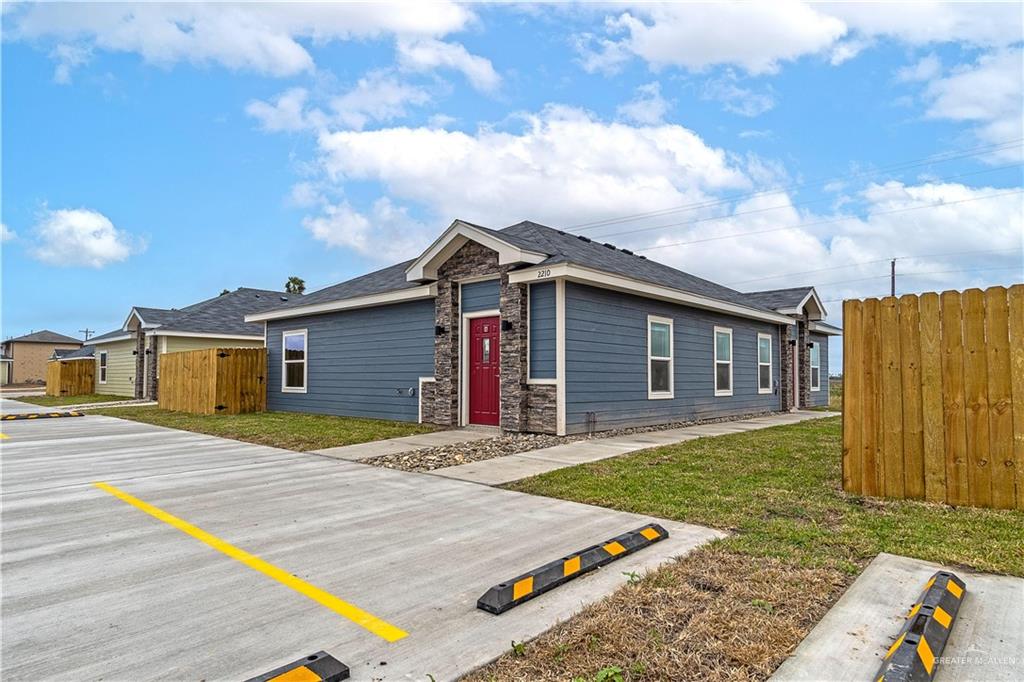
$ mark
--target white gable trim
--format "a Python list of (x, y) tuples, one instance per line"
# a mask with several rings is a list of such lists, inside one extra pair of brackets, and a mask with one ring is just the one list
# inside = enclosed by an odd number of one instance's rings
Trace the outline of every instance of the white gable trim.
[(473, 241), (497, 252), (499, 265), (519, 263), (537, 264), (548, 258), (548, 254), (529, 251), (518, 247), (460, 220), (455, 220), (450, 227), (413, 262), (406, 271), (408, 281), (436, 280), (438, 267), (446, 261), (468, 242)]
[(759, 310), (655, 284), (632, 279), (626, 277), (567, 263), (562, 263), (539, 269), (527, 269), (509, 273), (509, 283), (520, 283), (542, 281), (548, 279), (560, 278), (655, 299), (668, 301), (705, 309), (719, 311), (739, 317), (761, 320), (780, 324), (793, 325), (795, 320), (782, 314)]
[(98, 345), (131, 339), (136, 337), (131, 333), (125, 333), (125, 334), (98, 340), (92, 340), (86, 345)]
[(219, 333), (190, 332), (158, 329), (146, 334), (147, 336), (170, 337), (179, 337), (200, 338), (223, 339), (254, 341), (264, 341), (264, 337), (259, 335), (239, 335)]
[(413, 288), (319, 303), (248, 315), (244, 318), (246, 322), (254, 322), (320, 314), (344, 310), (378, 306), (435, 297), (437, 288), (435, 283)]
[(820, 317), (815, 319), (821, 320), (827, 317), (827, 310), (813, 286), (797, 306), (790, 308), (781, 308), (777, 310), (781, 313), (791, 315), (796, 315), (803, 314), (806, 305), (812, 298), (820, 312)]
[(819, 333), (830, 336), (841, 336), (843, 332), (841, 328), (836, 327), (827, 323), (811, 321), (808, 326), (809, 331)]

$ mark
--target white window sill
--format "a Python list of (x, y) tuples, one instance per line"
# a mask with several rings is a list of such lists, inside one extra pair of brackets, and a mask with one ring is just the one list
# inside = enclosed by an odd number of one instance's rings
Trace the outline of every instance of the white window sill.
[(526, 384), (533, 385), (555, 385), (559, 381), (555, 378), (539, 378), (537, 379), (528, 379)]
[(763, 395), (768, 394), (772, 394), (773, 390), (771, 388), (765, 389), (758, 388), (758, 394)]
[(307, 392), (307, 388), (288, 388), (286, 387), (281, 389), (281, 393), (299, 393), (303, 394)]
[(648, 392), (648, 400), (655, 400), (674, 399), (674, 393), (658, 392), (658, 393)]
[(716, 390), (714, 394), (716, 398), (717, 397), (729, 397), (733, 396), (733, 390), (724, 391)]

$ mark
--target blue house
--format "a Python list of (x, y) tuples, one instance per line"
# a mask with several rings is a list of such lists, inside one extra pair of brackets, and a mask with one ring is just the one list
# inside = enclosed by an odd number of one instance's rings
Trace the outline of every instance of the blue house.
[(813, 288), (742, 293), (650, 260), (629, 251), (530, 222), (496, 230), (457, 220), (417, 258), (332, 286), (279, 306), (246, 316), (246, 322), (264, 322), (268, 358), (268, 409), (428, 422), (446, 426), (491, 425), (505, 430), (564, 434), (783, 410), (828, 403), (828, 340), (841, 331), (823, 322), (827, 312)]

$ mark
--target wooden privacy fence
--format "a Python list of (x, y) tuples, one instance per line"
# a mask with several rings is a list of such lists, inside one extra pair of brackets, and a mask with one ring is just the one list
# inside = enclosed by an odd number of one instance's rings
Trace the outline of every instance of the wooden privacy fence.
[(159, 370), (158, 405), (163, 409), (204, 414), (235, 414), (264, 411), (266, 407), (265, 377), (266, 367), (266, 350), (262, 348), (211, 348), (163, 354), (159, 358)]
[(91, 357), (73, 360), (50, 360), (47, 364), (46, 387), (46, 396), (73, 396), (93, 393), (95, 389), (95, 361)]
[(1000, 287), (875, 299), (844, 301), (843, 488), (850, 493), (944, 502), (954, 505), (1024, 509), (1024, 284)]

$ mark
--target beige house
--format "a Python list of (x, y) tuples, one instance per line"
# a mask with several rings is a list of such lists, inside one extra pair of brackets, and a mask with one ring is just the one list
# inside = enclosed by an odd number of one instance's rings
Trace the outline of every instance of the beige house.
[(90, 340), (96, 365), (96, 392), (133, 398), (156, 399), (158, 395), (160, 356), (167, 353), (217, 347), (262, 347), (264, 343), (264, 329), (261, 323), (245, 323), (244, 314), (263, 311), (299, 295), (282, 292), (244, 288), (179, 309), (133, 307), (121, 328)]
[(47, 363), (55, 350), (74, 350), (82, 347), (82, 342), (74, 338), (47, 330), (43, 330), (4, 341), (0, 346), (0, 354), (7, 369), (2, 377), (4, 384), (37, 383), (45, 383)]

